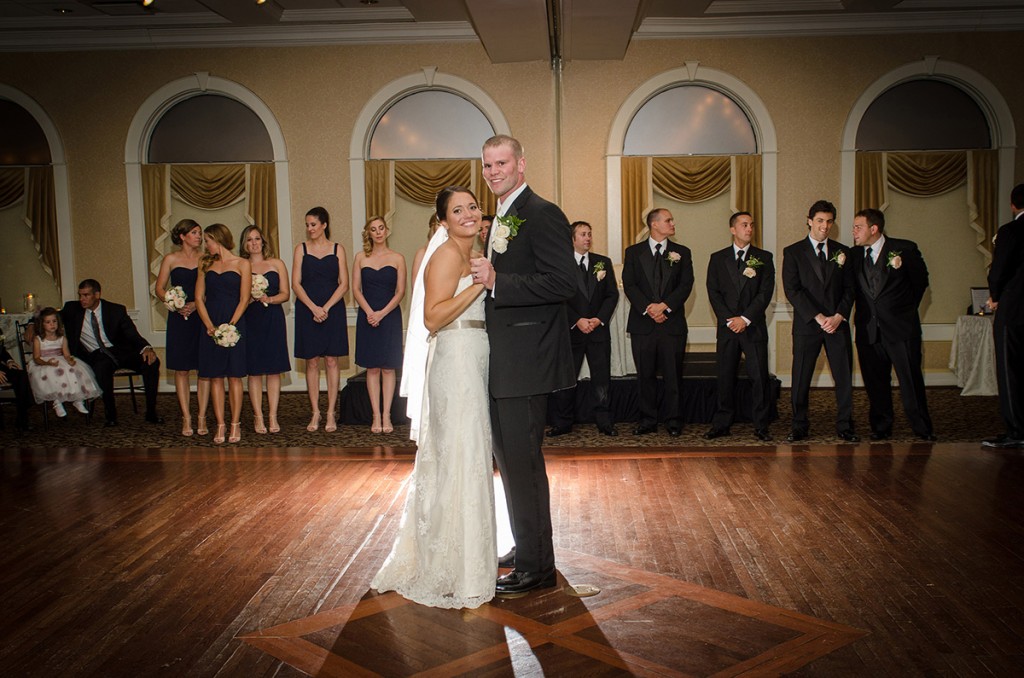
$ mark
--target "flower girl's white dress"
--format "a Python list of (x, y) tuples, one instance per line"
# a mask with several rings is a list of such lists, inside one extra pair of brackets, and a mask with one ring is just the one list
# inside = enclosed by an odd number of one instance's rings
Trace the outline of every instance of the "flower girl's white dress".
[[(491, 427), (488, 406), (488, 338), (482, 323), (484, 319), (484, 299), (482, 294), (458, 319), (436, 334), (429, 349), (423, 413), (420, 425), (417, 454), (398, 534), (388, 558), (370, 585), (380, 592), (392, 590), (417, 603), (441, 608), (475, 608), (493, 598), (497, 573)], [(460, 279), (456, 294), (472, 284), (471, 275)]]
[(65, 402), (86, 401), (100, 396), (102, 392), (89, 365), (79, 358), (72, 367), (63, 356), (63, 337), (49, 340), (40, 337), (40, 357), (45, 360), (55, 359), (59, 362), (57, 366), (45, 365), (38, 365), (30, 358), (26, 360), (30, 384), (36, 402)]

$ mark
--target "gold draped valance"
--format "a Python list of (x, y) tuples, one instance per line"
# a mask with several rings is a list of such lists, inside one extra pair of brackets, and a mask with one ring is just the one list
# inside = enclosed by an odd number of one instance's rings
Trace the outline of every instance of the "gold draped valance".
[(476, 195), (481, 211), (486, 214), (494, 214), (496, 201), (483, 180), (480, 160), (472, 159), (456, 159), (452, 160), (418, 160), (414, 161), (372, 160), (365, 161), (365, 201), (367, 218), (374, 215), (383, 216), (387, 222), (391, 223), (394, 211), (394, 198), (396, 191), (414, 203), (434, 207), (437, 192), (448, 186), (457, 185), (468, 187)]
[(60, 262), (54, 174), (51, 165), (25, 168), (8, 168), (0, 169), (0, 209), (11, 207), (24, 198), (25, 210), (23, 220), (29, 230), (43, 270), (53, 279), (59, 294), (61, 290), (60, 269)]
[[(622, 157), (621, 162), (622, 236), (623, 248), (637, 241), (646, 230), (645, 216), (653, 207), (653, 189), (674, 200), (686, 203), (697, 203), (712, 199), (728, 190), (732, 192), (731, 208), (735, 211), (749, 211), (758, 225), (762, 224), (762, 167), (760, 154), (734, 156), (634, 157)], [(754, 245), (761, 246), (761, 232), (759, 228), (755, 232)]]
[(960, 151), (899, 153), (885, 152), (865, 152), (856, 154), (855, 171), (855, 204), (857, 210), (871, 207), (885, 211), (888, 206), (887, 192), (889, 188), (917, 197), (939, 196), (967, 184), (967, 203), (971, 228), (976, 232), (976, 247), (987, 259), (991, 260), (991, 240), (998, 227), (998, 152), (994, 150)]

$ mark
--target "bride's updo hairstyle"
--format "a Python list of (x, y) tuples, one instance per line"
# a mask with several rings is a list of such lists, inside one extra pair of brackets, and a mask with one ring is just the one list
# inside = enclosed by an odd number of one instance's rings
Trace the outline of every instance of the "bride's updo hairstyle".
[(476, 203), (476, 196), (471, 190), (462, 186), (453, 185), (443, 189), (437, 194), (435, 202), (436, 215), (440, 221), (445, 220), (449, 202), (452, 196), (457, 193), (465, 193), (471, 195)]

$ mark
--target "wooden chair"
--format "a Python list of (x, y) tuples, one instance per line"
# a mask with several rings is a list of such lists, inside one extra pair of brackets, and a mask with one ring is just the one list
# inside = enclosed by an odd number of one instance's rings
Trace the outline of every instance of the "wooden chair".
[[(21, 363), (26, 370), (33, 354), (32, 343), (34, 336), (34, 329), (30, 331), (30, 327), (34, 328), (33, 324), (30, 320), (24, 323), (16, 323), (17, 341), (19, 356)], [(48, 427), (49, 409), (47, 402), (39, 403), (42, 409), (44, 431)]]
[(133, 369), (127, 368), (118, 368), (114, 374), (114, 379), (125, 378), (128, 382), (127, 386), (115, 386), (113, 391), (120, 391), (129, 390), (133, 409), (133, 413), (137, 414), (138, 410), (136, 396), (136, 391), (135, 378), (141, 378), (141, 374)]

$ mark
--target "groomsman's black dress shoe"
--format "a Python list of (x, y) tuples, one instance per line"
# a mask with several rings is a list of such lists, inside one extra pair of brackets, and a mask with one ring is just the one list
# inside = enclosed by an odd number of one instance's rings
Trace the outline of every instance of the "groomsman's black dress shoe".
[(794, 443), (808, 438), (808, 430), (793, 430), (787, 437), (787, 442)]
[(873, 441), (881, 441), (888, 440), (891, 436), (891, 431), (875, 431), (871, 433), (870, 438)]
[(712, 428), (706, 432), (703, 436), (704, 439), (710, 440), (730, 435), (730, 430), (727, 428), (723, 429), (719, 428)]
[(916, 434), (918, 438), (923, 441), (932, 442), (937, 441), (937, 437), (931, 433), (924, 433), (920, 434)]
[(547, 431), (546, 436), (549, 437), (556, 437), (571, 433), (573, 427), (569, 426), (556, 426), (558, 427), (553, 427)]
[(516, 549), (514, 545), (510, 551), (502, 556), (498, 560), (498, 567), (503, 568), (510, 568), (514, 567)]
[(104, 426), (107, 427), (114, 427), (118, 425), (118, 423), (116, 419), (107, 419), (105, 422)]
[(598, 425), (598, 430), (603, 434), (607, 436), (618, 436), (618, 433), (614, 426), (610, 424), (604, 425)]
[(152, 424), (164, 424), (164, 419), (155, 413), (149, 413), (145, 415), (145, 421)]
[(679, 437), (682, 432), (682, 428), (678, 426), (668, 426), (667, 429), (668, 435), (671, 437)]
[(848, 431), (841, 431), (837, 433), (838, 437), (842, 440), (851, 443), (855, 443), (860, 442), (860, 437), (852, 431), (846, 430)]
[(981, 442), (981, 446), (990, 448), (1005, 449), (1014, 449), (1024, 447), (1024, 441), (1014, 439), (1005, 434), (1002, 434), (994, 438), (985, 439)]
[(516, 569), (497, 578), (495, 589), (497, 594), (506, 593), (519, 593), (541, 588), (549, 588), (557, 585), (557, 576), (555, 570), (544, 572), (523, 572)]
[(654, 433), (657, 431), (657, 423), (651, 423), (649, 424), (639, 424), (634, 428), (633, 433), (635, 435), (644, 435)]
[(773, 439), (768, 429), (755, 429), (755, 435), (760, 441), (767, 442), (772, 441)]

